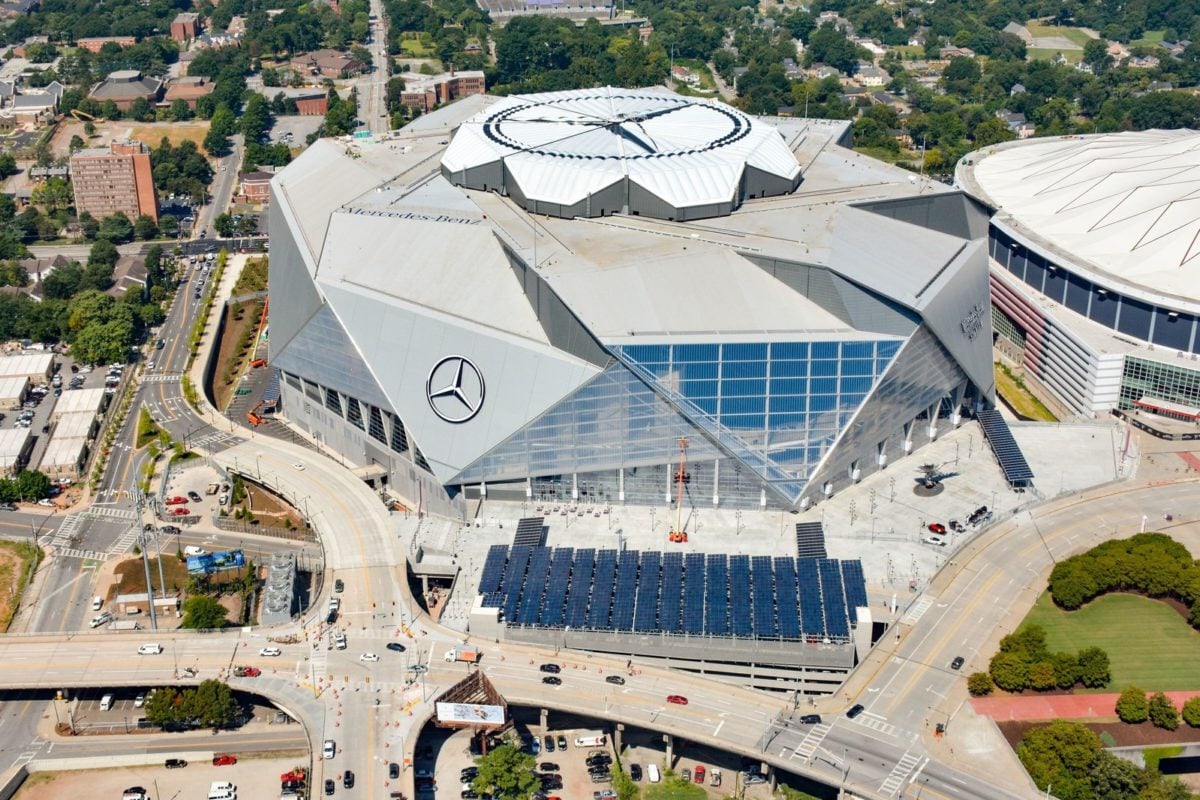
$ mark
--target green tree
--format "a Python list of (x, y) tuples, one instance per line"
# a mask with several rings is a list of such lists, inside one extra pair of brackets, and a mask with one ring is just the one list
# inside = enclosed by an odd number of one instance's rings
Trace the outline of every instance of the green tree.
[(52, 214), (70, 207), (73, 201), (73, 196), (70, 184), (64, 178), (52, 177), (38, 184), (32, 189), (31, 198), (33, 203), (42, 207), (48, 212)]
[(1062, 800), (1093, 800), (1089, 774), (1103, 749), (1098, 736), (1082, 724), (1058, 720), (1029, 730), (1024, 735), (1017, 749), (1018, 757), (1038, 789), (1045, 791), (1052, 785), (1054, 796)]
[(84, 276), (83, 267), (77, 262), (73, 262), (56, 268), (49, 273), (43, 275), (42, 281), (43, 289), (47, 297), (59, 300), (66, 300), (71, 298), (78, 290)]
[(143, 240), (149, 240), (157, 237), (159, 233), (158, 227), (154, 219), (150, 216), (145, 214), (140, 214), (134, 222), (134, 231), (136, 238)]
[(44, 474), (35, 470), (24, 470), (16, 476), (15, 482), (19, 497), (23, 500), (31, 502), (48, 497), (51, 486), (51, 480)]
[(991, 694), (993, 687), (993, 682), (990, 673), (980, 671), (969, 675), (967, 681), (968, 692), (973, 696), (985, 696)]
[(213, 227), (221, 237), (231, 237), (234, 233), (234, 223), (232, 217), (227, 213), (222, 213), (213, 219)]
[(1185, 723), (1191, 727), (1200, 727), (1200, 696), (1196, 696), (1188, 699), (1184, 704), (1182, 710), (1182, 718)]
[(1149, 719), (1154, 726), (1172, 731), (1178, 729), (1180, 717), (1179, 711), (1162, 691), (1150, 696), (1148, 710)]
[(98, 236), (115, 243), (122, 243), (132, 240), (134, 230), (132, 223), (124, 212), (118, 211), (101, 221)]
[(1124, 689), (1117, 700), (1115, 706), (1116, 713), (1121, 721), (1133, 724), (1144, 722), (1149, 716), (1149, 705), (1145, 692), (1133, 685)]
[(1108, 654), (1099, 647), (1088, 647), (1078, 652), (1079, 681), (1087, 688), (1102, 688), (1108, 685), (1110, 678), (1110, 666)]
[(1103, 799), (1112, 798), (1130, 798), (1139, 797), (1139, 792), (1147, 786), (1150, 776), (1130, 762), (1106, 752), (1100, 752), (1088, 773), (1094, 797)]
[(176, 99), (171, 104), (169, 108), (169, 115), (172, 121), (178, 122), (190, 119), (192, 115), (192, 112), (186, 101), (182, 99)]
[(970, 132), (975, 146), (979, 148), (986, 147), (1015, 139), (1016, 135), (999, 119), (995, 117), (991, 117), (981, 122)]
[(1006, 691), (1020, 691), (1028, 686), (1029, 676), (1029, 665), (1020, 653), (1008, 652), (1001, 652), (992, 657), (989, 667), (991, 676), (996, 685)]
[(228, 685), (213, 679), (207, 679), (193, 689), (185, 691), (182, 706), (183, 711), (191, 721), (203, 727), (216, 728), (228, 727), (236, 718), (238, 707), (232, 691)]
[(89, 120), (84, 122), (84, 126), (83, 127), (85, 135), (89, 138), (95, 136), (96, 130), (95, 123)]
[(164, 214), (159, 219), (158, 227), (162, 235), (168, 237), (175, 237), (179, 231), (179, 222), (174, 215), (168, 214)]
[(1056, 677), (1054, 665), (1051, 661), (1040, 661), (1031, 665), (1029, 669), (1029, 686), (1034, 689), (1040, 691), (1045, 691), (1056, 687)]
[(181, 624), (181, 628), (196, 629), (218, 629), (224, 627), (228, 611), (216, 598), (206, 595), (193, 595), (183, 602), (184, 615)]
[(617, 794), (617, 800), (635, 800), (639, 795), (638, 786), (624, 769), (617, 769), (612, 774), (613, 780), (612, 785), (614, 790)]
[(510, 744), (506, 744), (495, 748), (477, 761), (478, 775), (472, 783), (474, 789), (479, 795), (488, 794), (500, 800), (526, 800), (540, 788), (540, 782), (534, 774), (535, 759)]
[(76, 134), (71, 137), (69, 144), (69, 152), (73, 153), (86, 147), (86, 144), (82, 137)]
[(12, 153), (0, 153), (0, 178), (7, 178), (17, 173), (18, 169), (15, 158)]
[(106, 266), (111, 270), (119, 259), (120, 255), (116, 246), (113, 242), (106, 238), (102, 238), (97, 240), (90, 249), (88, 261), (89, 266), (96, 265), (102, 265)]
[(1091, 67), (1096, 74), (1100, 74), (1107, 70), (1112, 64), (1112, 58), (1107, 51), (1109, 44), (1105, 39), (1089, 39), (1083, 46), (1082, 63)]
[(1055, 675), (1055, 683), (1058, 688), (1065, 689), (1073, 687), (1079, 681), (1079, 664), (1076, 656), (1066, 652), (1056, 652), (1051, 657)]

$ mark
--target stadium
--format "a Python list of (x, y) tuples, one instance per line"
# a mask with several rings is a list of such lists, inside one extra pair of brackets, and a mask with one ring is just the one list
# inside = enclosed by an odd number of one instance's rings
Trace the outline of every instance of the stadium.
[(1060, 417), (1091, 417), (1117, 410), (1154, 415), (1156, 430), (1193, 426), (1200, 418), (1200, 336), (1196, 330), (1200, 307), (1200, 213), (1195, 192), (1200, 186), (1200, 134), (1190, 130), (1152, 131), (1039, 139), (1008, 143), (970, 154), (958, 164), (955, 183), (990, 209), (989, 243), (993, 322), (999, 350), (1021, 366), (1027, 381)]
[(320, 140), (274, 178), (271, 185), (270, 342), (272, 366), (281, 370), (281, 415), (374, 481), (426, 510), (459, 515), (478, 498), (803, 509), (909, 454), (993, 400), (985, 214), (966, 195), (848, 150), (846, 122), (752, 117), (727, 106), (654, 89), (601, 88), (505, 98), (474, 96), (437, 110), (379, 141)]

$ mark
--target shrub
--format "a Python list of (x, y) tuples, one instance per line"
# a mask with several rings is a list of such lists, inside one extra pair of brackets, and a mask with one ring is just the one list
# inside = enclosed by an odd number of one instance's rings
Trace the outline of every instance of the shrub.
[(1184, 703), (1182, 711), (1182, 718), (1185, 723), (1192, 727), (1200, 727), (1200, 696), (1196, 696), (1191, 698)]
[(1012, 652), (1000, 652), (991, 659), (989, 669), (992, 679), (998, 687), (1006, 691), (1020, 691), (1028, 685), (1029, 677), (1029, 666), (1021, 656)]
[(1076, 656), (1066, 652), (1053, 653), (1051, 660), (1055, 675), (1055, 685), (1062, 689), (1068, 689), (1074, 686), (1079, 680), (1080, 676), (1078, 660)]
[(1158, 692), (1151, 697), (1149, 701), (1148, 714), (1153, 726), (1173, 731), (1178, 728), (1180, 715), (1178, 710), (1164, 693)]
[(1110, 679), (1110, 668), (1109, 659), (1106, 652), (1098, 647), (1088, 647), (1080, 651), (1077, 658), (1079, 673), (1079, 679), (1086, 688), (1101, 688), (1107, 686)]
[(1122, 691), (1115, 705), (1115, 711), (1121, 721), (1133, 724), (1144, 722), (1149, 717), (1149, 704), (1145, 692), (1139, 688), (1131, 686)]
[(1056, 687), (1056, 677), (1053, 663), (1049, 661), (1040, 661), (1030, 666), (1028, 675), (1029, 681), (1029, 686), (1034, 689), (1040, 691), (1045, 691)]
[[(993, 687), (993, 682), (990, 673), (980, 671), (969, 675), (967, 681), (967, 686), (969, 693), (973, 696), (985, 696), (991, 694)], [(1199, 716), (1200, 714), (1200, 704), (1197, 704), (1197, 710)]]

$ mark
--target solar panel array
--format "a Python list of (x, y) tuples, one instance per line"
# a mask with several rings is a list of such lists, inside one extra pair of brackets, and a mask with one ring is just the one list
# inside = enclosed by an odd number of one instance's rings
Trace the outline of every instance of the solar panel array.
[(542, 547), (544, 543), (545, 530), (544, 517), (537, 517), (523, 518), (518, 521), (518, 526), (513, 542), (514, 546), (521, 546)]
[(859, 561), (645, 551), (626, 551), (495, 545), (489, 550), (478, 587), (486, 605), (502, 608), (508, 625), (788, 640), (846, 639), (856, 621), (855, 609), (868, 603), (862, 566)]
[(822, 559), (827, 557), (823, 527), (821, 522), (796, 523), (797, 558), (815, 558)]
[(1035, 476), (1015, 440), (1007, 424), (999, 412), (993, 409), (984, 409), (977, 413), (985, 436), (991, 447), (1010, 486), (1025, 485)]

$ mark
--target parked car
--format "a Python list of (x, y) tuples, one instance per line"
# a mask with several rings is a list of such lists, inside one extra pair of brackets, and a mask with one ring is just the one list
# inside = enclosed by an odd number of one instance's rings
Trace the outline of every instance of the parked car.
[(186, 760), (177, 758), (171, 758), (165, 760), (164, 764), (165, 768), (172, 769), (186, 767), (188, 762)]
[(922, 542), (937, 546), (945, 546), (947, 542), (941, 535), (935, 534), (930, 534), (922, 537)]
[(326, 779), (324, 782), (324, 794), (327, 796), (331, 796), (335, 794), (335, 787), (336, 785), (334, 779)]
[(631, 763), (629, 766), (629, 773), (632, 780), (636, 782), (641, 782), (643, 775), (642, 770), (640, 765), (636, 763)]
[(551, 663), (546, 663), (539, 666), (540, 672), (557, 674), (560, 673), (561, 669), (559, 665)]
[(259, 651), (259, 655), (265, 657), (279, 657), (282, 653), (280, 648), (272, 646), (264, 647)]
[(927, 526), (929, 531), (935, 534), (944, 535), (946, 532), (946, 527), (940, 523), (931, 523)]
[(404, 652), (406, 648), (401, 644), (397, 642), (390, 642), (386, 644), (386, 649), (396, 652)]
[(238, 762), (236, 756), (229, 754), (215, 754), (212, 759), (212, 766), (219, 766), (234, 765)]
[(187, 497), (193, 502), (198, 503), (202, 502), (201, 496), (195, 491), (187, 491)]
[(343, 777), (343, 786), (347, 789), (353, 788), (355, 781), (354, 773), (350, 770), (345, 770)]
[(561, 734), (557, 736), (557, 741), (558, 749), (562, 751), (567, 751), (567, 739), (565, 735)]
[(171, 510), (170, 514), (173, 516), (186, 516), (190, 514), (189, 509), (185, 506), (176, 506)]
[(561, 685), (562, 681), (561, 679), (555, 676), (546, 676), (542, 678), (542, 684), (557, 685)]
[(543, 744), (545, 752), (555, 752), (556, 748), (554, 737), (550, 734), (545, 735)]

